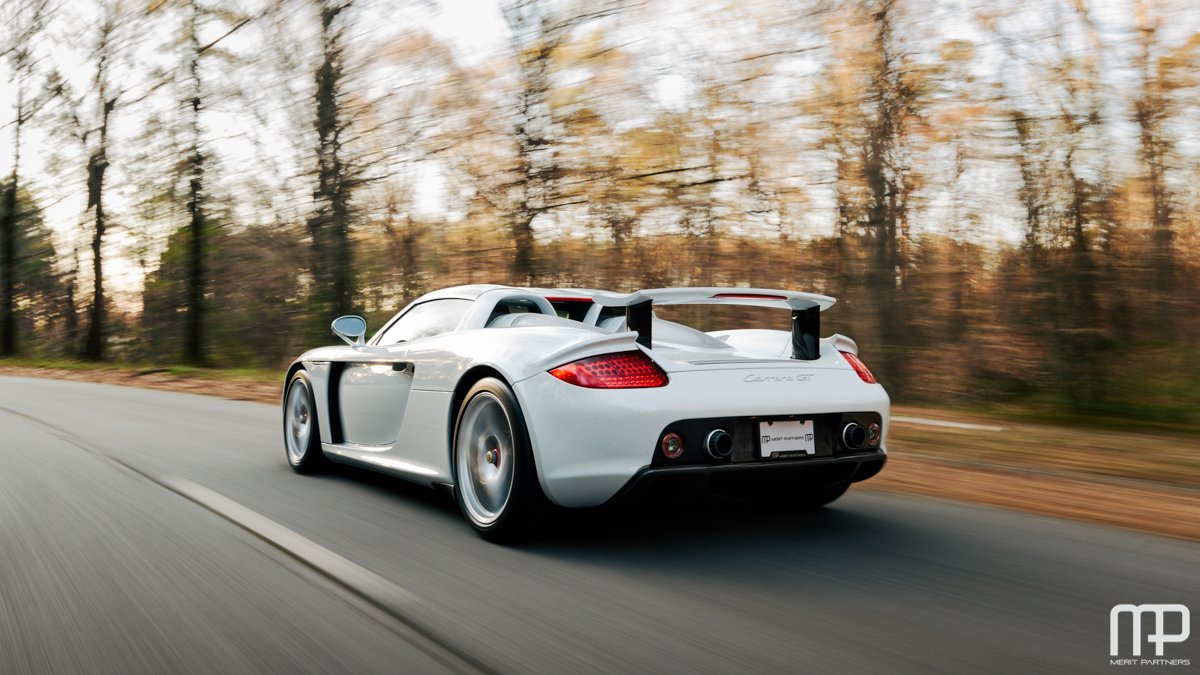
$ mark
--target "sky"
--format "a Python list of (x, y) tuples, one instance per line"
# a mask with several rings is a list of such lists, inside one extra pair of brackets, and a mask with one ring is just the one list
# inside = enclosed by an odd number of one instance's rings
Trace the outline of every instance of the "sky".
[(500, 51), (505, 43), (508, 31), (497, 3), (486, 0), (437, 0), (437, 5), (426, 22), (428, 29), (437, 36), (453, 44), (460, 58), (468, 63), (477, 63)]

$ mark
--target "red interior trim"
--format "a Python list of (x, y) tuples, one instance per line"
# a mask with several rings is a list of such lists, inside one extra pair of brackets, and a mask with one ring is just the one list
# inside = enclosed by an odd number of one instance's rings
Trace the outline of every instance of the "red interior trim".
[(772, 295), (768, 294), (736, 293), (719, 293), (711, 296), (714, 299), (745, 299), (768, 300), (788, 300), (785, 296)]

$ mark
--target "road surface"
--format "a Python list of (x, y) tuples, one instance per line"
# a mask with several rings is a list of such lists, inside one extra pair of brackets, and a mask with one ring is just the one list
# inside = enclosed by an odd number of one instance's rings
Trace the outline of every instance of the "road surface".
[[(822, 513), (785, 518), (735, 502), (712, 501), (683, 513), (660, 508), (645, 514), (595, 514), (570, 520), (571, 529), (545, 541), (509, 548), (488, 544), (471, 533), (448, 496), (347, 467), (319, 477), (295, 476), (284, 461), (279, 414), (274, 406), (90, 383), (0, 377), (0, 672), (499, 672), (503, 673), (748, 672), (1094, 672), (1109, 668), (1109, 610), (1118, 603), (1183, 603), (1200, 614), (1200, 545), (1112, 529), (941, 501), (854, 491)], [(1200, 666), (1200, 630), (1190, 641), (1165, 645), (1165, 656)]]

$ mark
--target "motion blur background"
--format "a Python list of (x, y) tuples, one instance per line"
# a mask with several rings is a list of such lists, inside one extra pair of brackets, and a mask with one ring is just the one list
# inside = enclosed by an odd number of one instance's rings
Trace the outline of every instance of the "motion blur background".
[[(0, 5), (0, 356), (275, 368), (312, 345), (329, 342), (328, 323), (336, 315), (361, 311), (374, 326), (424, 291), (477, 282), (632, 289), (678, 285), (782, 287), (837, 296), (822, 331), (850, 334), (895, 401), (1125, 419), (1184, 427), (1200, 424), (1198, 249), (1200, 245), (1200, 9), (1191, 3), (1130, 0), (865, 1), (743, 0), (735, 2), (482, 0), (4, 0)], [(754, 316), (683, 316), (701, 329)]]

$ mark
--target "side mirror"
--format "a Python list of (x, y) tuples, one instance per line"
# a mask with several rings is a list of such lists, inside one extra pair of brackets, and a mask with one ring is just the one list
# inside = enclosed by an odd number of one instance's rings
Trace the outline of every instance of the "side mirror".
[(332, 322), (331, 327), (333, 333), (352, 346), (359, 346), (363, 345), (367, 325), (365, 319), (360, 316), (354, 315), (347, 315), (339, 317)]

